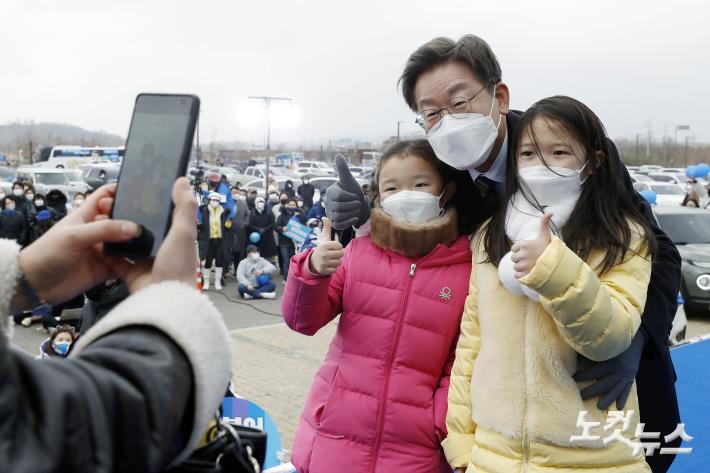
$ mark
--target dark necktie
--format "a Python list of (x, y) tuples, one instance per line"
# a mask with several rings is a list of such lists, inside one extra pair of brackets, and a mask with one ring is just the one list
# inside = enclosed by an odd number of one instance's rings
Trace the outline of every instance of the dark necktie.
[(474, 182), (478, 188), (482, 196), (482, 197), (486, 198), (492, 192), (496, 192), (495, 188), (496, 182), (489, 178), (484, 175), (480, 175)]

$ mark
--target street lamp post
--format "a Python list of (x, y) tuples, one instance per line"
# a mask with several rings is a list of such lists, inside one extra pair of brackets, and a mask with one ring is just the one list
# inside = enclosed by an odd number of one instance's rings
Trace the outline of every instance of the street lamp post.
[(264, 187), (266, 195), (268, 196), (269, 175), (270, 159), (270, 129), (271, 125), (270, 118), (270, 109), (272, 102), (282, 101), (283, 102), (292, 102), (291, 98), (284, 97), (264, 96), (249, 96), (249, 100), (258, 100), (264, 102), (266, 116), (267, 126), (266, 155), (266, 164), (265, 183)]

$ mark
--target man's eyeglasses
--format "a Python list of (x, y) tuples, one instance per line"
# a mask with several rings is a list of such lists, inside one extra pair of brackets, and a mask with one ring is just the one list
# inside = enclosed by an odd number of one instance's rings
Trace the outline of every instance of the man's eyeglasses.
[(455, 117), (458, 114), (463, 114), (472, 113), (472, 107), (471, 103), (479, 94), (485, 90), (489, 86), (484, 86), (471, 97), (454, 97), (447, 107), (442, 108), (438, 110), (434, 109), (423, 109), (414, 121), (426, 131), (431, 131), (434, 127), (438, 125), (443, 117), (445, 112)]

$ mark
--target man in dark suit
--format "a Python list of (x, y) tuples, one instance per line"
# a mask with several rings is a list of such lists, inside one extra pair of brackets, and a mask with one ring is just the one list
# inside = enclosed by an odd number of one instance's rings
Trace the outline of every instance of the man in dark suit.
[[(486, 42), (474, 35), (466, 35), (456, 42), (448, 38), (436, 38), (418, 48), (408, 59), (400, 80), (405, 102), (418, 115), (417, 121), (424, 129), (439, 159), (456, 168), (468, 171), (485, 204), (485, 211), (490, 215), (498, 208), (505, 190), (508, 147), (508, 138), (516, 127), (521, 113), (509, 109), (509, 89), (502, 79), (501, 68), (494, 53)], [(662, 446), (677, 447), (681, 439), (665, 444), (662, 437), (674, 431), (680, 421), (674, 383), (675, 375), (667, 344), (673, 318), (677, 308), (677, 298), (680, 282), (680, 256), (674, 245), (658, 226), (648, 204), (633, 188), (628, 173), (624, 170), (628, 190), (653, 227), (658, 245), (641, 326), (629, 348), (617, 357), (603, 362), (593, 362), (580, 356), (576, 381), (596, 380), (591, 386), (582, 389), (581, 394), (584, 399), (598, 398), (599, 409), (623, 408), (635, 378), (637, 385), (641, 422), (645, 423), (645, 432), (661, 432)], [(340, 176), (340, 182), (326, 191), (326, 212), (336, 229), (362, 225), (369, 219), (370, 203), (353, 184), (350, 176)], [(465, 134), (459, 134), (456, 145), (446, 146), (436, 142), (443, 117), (452, 113), (459, 114), (477, 113), (484, 117), (479, 126), (467, 129)], [(655, 455), (646, 458), (655, 473), (666, 472), (674, 459), (674, 455), (660, 455), (656, 449)], [(612, 145), (612, 157), (622, 166), (616, 147)]]

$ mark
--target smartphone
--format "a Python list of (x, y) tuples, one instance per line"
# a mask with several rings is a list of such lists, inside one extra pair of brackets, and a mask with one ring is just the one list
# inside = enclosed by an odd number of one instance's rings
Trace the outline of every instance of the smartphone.
[(134, 221), (140, 226), (140, 234), (131, 240), (117, 243), (105, 243), (104, 252), (134, 259), (154, 259), (170, 227), (173, 207), (172, 190), (175, 180), (186, 173), (201, 101), (195, 95), (141, 94), (137, 97), (125, 148), (125, 152), (110, 218)]

